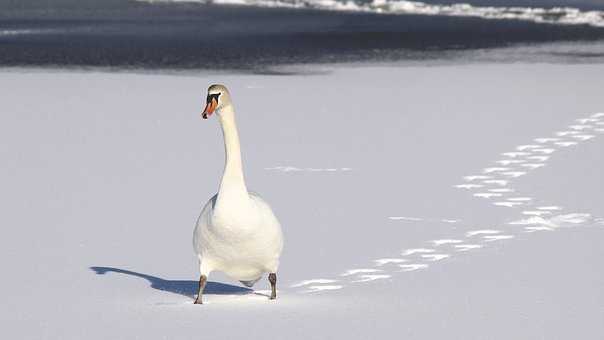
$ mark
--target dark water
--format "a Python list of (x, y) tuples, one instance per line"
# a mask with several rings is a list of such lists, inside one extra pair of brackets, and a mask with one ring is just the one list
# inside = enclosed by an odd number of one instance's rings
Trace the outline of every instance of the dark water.
[[(235, 69), (252, 70), (293, 63), (343, 62), (369, 60), (417, 60), (447, 58), (460, 52), (528, 44), (533, 45), (556, 42), (573, 42), (594, 43), (604, 39), (604, 29), (585, 25), (552, 25), (513, 20), (487, 20), (478, 18), (410, 15), (385, 15), (299, 9), (267, 8), (194, 4), (152, 4), (120, 0), (92, 1), (88, 0), (24, 1), (5, 0), (0, 3), (0, 41), (0, 66), (99, 66), (133, 68), (200, 69)], [(604, 60), (604, 54), (597, 52), (571, 49), (546, 53), (550, 58), (558, 53), (567, 59), (590, 62)], [(543, 0), (530, 3), (543, 6), (568, 4), (585, 9), (600, 9), (604, 6), (592, 1), (565, 1)], [(498, 1), (507, 4), (526, 5), (526, 1)], [(475, 0), (478, 6), (486, 2)]]

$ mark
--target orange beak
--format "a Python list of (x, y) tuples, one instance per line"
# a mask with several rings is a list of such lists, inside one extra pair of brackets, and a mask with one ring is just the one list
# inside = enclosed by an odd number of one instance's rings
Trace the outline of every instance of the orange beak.
[(213, 98), (209, 101), (208, 101), (202, 113), (202, 118), (205, 119), (212, 115), (218, 104), (217, 100), (214, 98)]

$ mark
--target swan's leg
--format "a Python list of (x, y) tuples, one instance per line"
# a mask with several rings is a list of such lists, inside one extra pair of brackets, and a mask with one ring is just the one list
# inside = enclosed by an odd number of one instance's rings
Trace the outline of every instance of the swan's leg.
[(269, 281), (271, 285), (271, 294), (270, 299), (276, 299), (276, 286), (277, 278), (276, 273), (270, 273), (268, 277)]
[(199, 288), (197, 297), (194, 303), (195, 304), (202, 304), (202, 299), (203, 291), (207, 282), (207, 276), (202, 274), (200, 277), (199, 282)]
[(197, 297), (194, 303), (197, 304), (202, 304), (202, 300), (203, 292), (207, 282), (207, 279), (209, 275), (212, 270), (210, 262), (207, 259), (203, 262), (201, 256), (198, 255), (199, 262), (200, 266), (200, 271), (199, 288), (198, 292)]

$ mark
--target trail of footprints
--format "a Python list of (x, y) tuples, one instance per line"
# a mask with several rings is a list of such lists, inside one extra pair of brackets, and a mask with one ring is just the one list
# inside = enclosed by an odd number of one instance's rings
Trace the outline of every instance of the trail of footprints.
[[(426, 242), (425, 247), (421, 247), (403, 250), (398, 256), (375, 259), (368, 267), (350, 269), (340, 274), (337, 278), (304, 280), (291, 286), (309, 293), (342, 289), (348, 285), (387, 279), (398, 273), (414, 272), (426, 269), (457, 254), (471, 252), (497, 242), (512, 239), (521, 233), (530, 233), (550, 231), (560, 227), (580, 225), (588, 223), (604, 226), (604, 218), (594, 218), (588, 213), (564, 212), (563, 207), (538, 203), (535, 198), (519, 195), (511, 185), (515, 179), (545, 166), (552, 155), (559, 151), (590, 140), (604, 133), (604, 113), (597, 113), (585, 118), (577, 119), (575, 123), (549, 137), (535, 138), (530, 144), (520, 145), (513, 150), (501, 154), (501, 159), (495, 161), (493, 166), (483, 169), (480, 173), (465, 176), (462, 183), (455, 185), (456, 188), (469, 191), (474, 196), (502, 209), (515, 209), (518, 214), (518, 218), (504, 223), (506, 229), (484, 229), (470, 230), (457, 238), (437, 239)], [(416, 221), (424, 221), (438, 220), (401, 217), (390, 217), (391, 220)], [(451, 221), (460, 222), (456, 220), (439, 220), (443, 222)]]

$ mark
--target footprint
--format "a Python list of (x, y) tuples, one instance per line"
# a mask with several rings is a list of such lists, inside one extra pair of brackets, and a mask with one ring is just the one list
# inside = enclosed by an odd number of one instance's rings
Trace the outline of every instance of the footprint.
[(535, 142), (542, 143), (555, 142), (561, 140), (558, 138), (537, 138), (533, 140), (537, 141)]
[(293, 288), (300, 287), (313, 284), (326, 284), (333, 283), (337, 282), (337, 280), (327, 279), (312, 279), (308, 280), (305, 280), (294, 284), (289, 287)]
[(503, 195), (499, 193), (474, 193), (473, 196), (483, 198), (485, 198), (500, 197)]
[(579, 143), (575, 142), (569, 141), (571, 142), (556, 142), (555, 144), (559, 146), (565, 147), (574, 146), (572, 145), (576, 145)]
[(540, 145), (521, 145), (516, 147), (516, 150), (521, 151), (533, 149), (537, 149), (541, 147)]
[(267, 167), (263, 169), (268, 170), (274, 170), (286, 172), (298, 171), (302, 171), (304, 170), (296, 167), (288, 166), (276, 166), (274, 167)]
[(516, 178), (522, 176), (526, 174), (526, 172), (518, 171), (514, 171), (510, 172), (506, 172), (502, 173), (504, 175), (509, 177)]
[(501, 188), (497, 189), (489, 189), (490, 192), (501, 193), (509, 193), (514, 192), (514, 189), (508, 188)]
[(530, 218), (513, 221), (508, 223), (510, 225), (541, 225), (551, 227), (557, 227), (549, 221), (539, 216), (531, 216)]
[(361, 268), (359, 269), (352, 269), (348, 270), (340, 275), (341, 276), (348, 276), (365, 273), (374, 273), (383, 271), (380, 269), (373, 269), (365, 268)]
[(510, 182), (506, 180), (486, 180), (482, 182), (486, 184), (494, 184), (502, 186), (505, 186)]
[(436, 246), (438, 246), (448, 244), (456, 244), (464, 242), (462, 240), (454, 239), (438, 239), (440, 240), (436, 240), (430, 241)]
[(523, 205), (523, 203), (521, 202), (515, 202), (503, 201), (501, 202), (494, 202), (493, 205), (498, 206), (507, 207), (512, 208), (516, 206)]
[(551, 228), (546, 226), (531, 226), (529, 227), (525, 227), (525, 232), (530, 233), (540, 231), (551, 231), (555, 230)]
[(529, 156), (531, 157), (527, 157), (527, 159), (535, 160), (543, 162), (547, 161), (550, 157), (551, 156)]
[(500, 240), (511, 239), (515, 237), (512, 235), (486, 235), (488, 236), (483, 236), (483, 239), (488, 242), (491, 242)]
[(548, 218), (547, 219), (540, 216), (532, 216), (528, 218), (510, 222), (507, 224), (514, 225), (523, 225), (542, 226), (546, 226), (550, 228), (557, 228), (562, 226), (575, 225), (585, 223), (589, 221), (591, 217), (591, 214), (573, 213), (568, 214), (563, 214)]
[(562, 224), (579, 224), (587, 222), (591, 219), (591, 215), (590, 214), (580, 213), (569, 213), (571, 214), (566, 214), (554, 216), (555, 217), (550, 218), (550, 222), (554, 224), (555, 225), (559, 226)]
[(518, 159), (516, 160), (499, 160), (495, 162), (504, 166), (510, 165), (513, 164), (517, 164), (525, 162), (523, 161), (525, 160)]
[(441, 219), (435, 218), (420, 218), (416, 217), (396, 216), (389, 216), (391, 217), (387, 217), (391, 220), (398, 220), (415, 222), (420, 221), (430, 222), (453, 223), (457, 223), (460, 221), (456, 219), (446, 218)]
[(531, 154), (528, 152), (505, 152), (507, 153), (502, 153), (502, 155), (507, 157), (514, 158), (523, 156), (527, 156)]
[(510, 168), (500, 167), (490, 167), (492, 168), (487, 168), (483, 169), (483, 172), (486, 173), (501, 172), (511, 170)]
[(443, 259), (448, 258), (451, 256), (447, 254), (423, 254), (425, 255), (421, 255), (421, 257), (429, 261), (435, 262), (433, 261), (439, 261)]
[(540, 206), (542, 207), (537, 207), (538, 210), (551, 211), (555, 211), (562, 210), (562, 208), (558, 206)]
[(479, 175), (470, 175), (472, 176), (468, 176), (462, 177), (465, 179), (463, 180), (469, 181), (489, 179), (491, 178), (491, 176)]
[(514, 198), (510, 198), (506, 199), (509, 201), (518, 202), (525, 202), (530, 201), (533, 199), (529, 197), (512, 197)]
[(551, 214), (551, 212), (549, 211), (536, 211), (532, 210), (530, 211), (523, 211), (522, 214), (527, 215), (539, 216)]
[(566, 136), (577, 134), (581, 133), (577, 131), (560, 131), (562, 132), (557, 132), (556, 135), (561, 137)]
[(581, 124), (586, 124), (592, 122), (596, 122), (599, 120), (595, 118), (584, 118), (582, 119), (577, 119), (576, 121), (580, 123)]
[(533, 150), (533, 151), (545, 154), (551, 154), (555, 152), (556, 151), (555, 149), (547, 148), (543, 148), (541, 149), (537, 149)]
[(416, 270), (428, 268), (428, 265), (426, 264), (405, 264), (400, 266), (403, 272), (416, 271)]
[(403, 256), (406, 256), (415, 254), (428, 253), (432, 253), (436, 251), (434, 249), (424, 248), (415, 248), (413, 249), (409, 249), (402, 253)]
[(575, 130), (580, 130), (580, 131), (588, 129), (593, 127), (590, 125), (572, 125), (568, 128)]
[(356, 283), (357, 283), (373, 281), (381, 279), (386, 279), (391, 277), (391, 275), (383, 274), (375, 274), (373, 275), (361, 275), (359, 280), (355, 280), (351, 282)]
[(458, 184), (460, 185), (456, 185), (453, 187), (464, 189), (470, 189), (479, 188), (483, 187), (483, 185), (475, 184)]
[(546, 166), (544, 165), (546, 164), (538, 163), (540, 164), (534, 163), (525, 163), (527, 164), (522, 164), (519, 166), (526, 167), (531, 169), (535, 169)]
[(396, 216), (390, 216), (392, 217), (387, 217), (391, 220), (396, 220), (413, 221), (423, 221), (421, 220), (423, 219), (414, 217)]
[(489, 235), (498, 234), (502, 232), (498, 230), (484, 229), (482, 230), (478, 230), (470, 231), (466, 233), (466, 236), (469, 237), (480, 235)]
[(384, 258), (380, 259), (374, 260), (377, 266), (383, 266), (387, 264), (396, 264), (406, 262), (408, 261), (406, 259), (394, 258)]
[(590, 139), (595, 138), (595, 136), (593, 135), (574, 135), (573, 138), (578, 139), (582, 141), (586, 141)]
[(317, 292), (329, 290), (338, 290), (343, 288), (343, 286), (341, 285), (325, 285), (321, 286), (309, 286), (307, 292)]
[(458, 245), (453, 246), (459, 251), (468, 251), (474, 249), (478, 249), (483, 247), (482, 245), (470, 244), (462, 244)]

